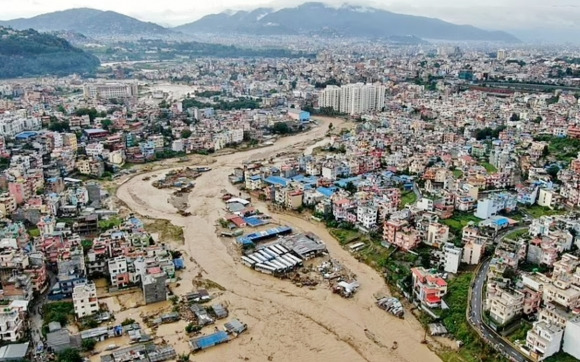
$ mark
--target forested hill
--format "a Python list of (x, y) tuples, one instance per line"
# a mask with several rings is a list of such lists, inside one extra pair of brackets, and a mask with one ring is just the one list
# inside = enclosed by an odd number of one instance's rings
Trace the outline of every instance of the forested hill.
[(93, 73), (100, 64), (98, 58), (79, 49), (74, 47), (65, 40), (55, 36), (38, 32), (32, 29), (19, 31), (10, 28), (0, 27), (0, 78), (7, 78), (52, 75), (68, 75), (74, 73), (84, 74)]

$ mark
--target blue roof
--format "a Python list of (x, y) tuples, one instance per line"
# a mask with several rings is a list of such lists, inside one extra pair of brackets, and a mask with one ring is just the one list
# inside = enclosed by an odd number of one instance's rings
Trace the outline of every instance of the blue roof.
[(267, 183), (274, 185), (280, 185), (284, 187), (287, 186), (290, 180), (287, 179), (282, 177), (276, 176), (271, 176), (263, 180)]
[(192, 344), (195, 344), (200, 347), (198, 348), (205, 349), (227, 341), (229, 337), (225, 331), (221, 331), (205, 336), (199, 338), (192, 341)]
[(249, 179), (252, 180), (260, 180), (261, 178), (261, 176), (259, 175), (253, 175), (252, 177), (251, 175)]
[(328, 198), (332, 197), (336, 190), (337, 189), (333, 187), (333, 188), (320, 187), (316, 189), (316, 190), (323, 195)]
[(351, 182), (356, 186), (360, 181), (360, 177), (356, 176), (358, 177), (353, 177), (339, 180), (334, 183), (343, 188), (346, 187), (349, 182)]
[(142, 227), (143, 225), (143, 223), (139, 219), (135, 217), (131, 217), (129, 220), (130, 223), (137, 227)]
[(37, 135), (37, 132), (33, 131), (25, 131), (20, 133), (15, 136), (16, 139), (27, 139), (33, 137)]
[(246, 217), (242, 219), (249, 225), (249, 226), (254, 227), (266, 224), (264, 222), (264, 221), (255, 217)]

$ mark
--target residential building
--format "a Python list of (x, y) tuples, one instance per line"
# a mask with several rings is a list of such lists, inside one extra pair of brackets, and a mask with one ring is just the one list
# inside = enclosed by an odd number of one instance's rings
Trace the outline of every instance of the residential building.
[(482, 235), (480, 229), (472, 225), (467, 225), (469, 226), (464, 227), (462, 234), (462, 241), (464, 244), (462, 259), (462, 262), (471, 265), (475, 265), (479, 263), (485, 251), (486, 244), (488, 240), (487, 236)]
[(333, 86), (329, 86), (320, 93), (319, 100), (319, 106), (322, 108), (329, 107), (337, 111), (353, 115), (382, 110), (385, 105), (386, 86), (381, 85), (357, 83), (355, 84), (350, 84), (339, 87)]
[(120, 256), (108, 260), (108, 270), (112, 287), (120, 288), (128, 286), (130, 282), (130, 277), (128, 271), (128, 265), (126, 257)]
[(74, 287), (72, 297), (74, 306), (74, 310), (77, 318), (81, 318), (92, 315), (96, 314), (99, 310), (99, 303), (98, 303), (96, 287), (94, 283), (87, 283), (82, 285), (78, 285)]
[(475, 216), (481, 219), (487, 219), (491, 217), (496, 215), (502, 211), (509, 212), (516, 209), (517, 205), (517, 196), (507, 193), (497, 193), (499, 194), (494, 194), (487, 197), (478, 201), (477, 208), (475, 214)]
[(516, 290), (506, 289), (493, 284), (488, 284), (486, 303), (486, 308), (490, 313), (490, 318), (499, 325), (505, 325), (523, 312), (524, 298), (524, 294), (521, 292)]
[(0, 313), (0, 340), (7, 342), (16, 342), (21, 339), (24, 335), (24, 330), (25, 324), (22, 316), (18, 309), (11, 306), (1, 308)]
[(576, 316), (566, 321), (565, 326), (565, 330), (563, 340), (563, 351), (568, 354), (575, 358), (580, 360), (580, 316)]
[(444, 271), (450, 273), (457, 273), (462, 257), (463, 249), (458, 247), (451, 243), (445, 243), (443, 247), (444, 257)]
[(543, 360), (559, 352), (564, 332), (563, 328), (556, 325), (553, 325), (543, 321), (538, 321), (534, 323), (532, 330), (528, 331), (526, 338), (526, 348), (530, 351), (532, 356), (537, 360)]
[(449, 239), (449, 227), (445, 225), (438, 223), (432, 223), (428, 225), (427, 239), (422, 242), (433, 247), (437, 247), (438, 248), (447, 243)]
[(441, 306), (442, 299), (447, 293), (447, 282), (437, 274), (429, 271), (421, 267), (411, 269), (413, 282), (413, 297), (430, 308), (437, 308)]
[(167, 300), (167, 290), (166, 283), (168, 279), (166, 274), (158, 267), (154, 268), (151, 268), (147, 270), (146, 274), (143, 275), (141, 280), (144, 299), (146, 304), (150, 304), (159, 302)]

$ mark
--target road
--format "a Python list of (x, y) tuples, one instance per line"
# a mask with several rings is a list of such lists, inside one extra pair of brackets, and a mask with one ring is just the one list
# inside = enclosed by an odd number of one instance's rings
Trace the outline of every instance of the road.
[[(490, 261), (488, 258), (481, 266), (478, 273), (475, 278), (470, 301), (470, 317), (469, 321), (472, 326), (480, 331), (487, 343), (493, 346), (513, 361), (522, 362), (527, 362), (528, 358), (522, 354), (508, 343), (483, 321), (483, 291), (490, 265)], [(514, 231), (527, 228), (527, 226), (509, 230), (496, 238), (496, 242), (501, 242), (505, 236)]]

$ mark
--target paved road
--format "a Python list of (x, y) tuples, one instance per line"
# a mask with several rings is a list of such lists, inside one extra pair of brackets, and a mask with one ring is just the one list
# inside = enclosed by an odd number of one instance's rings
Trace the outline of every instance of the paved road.
[[(470, 322), (475, 328), (479, 330), (486, 340), (486, 342), (501, 352), (513, 361), (522, 362), (527, 362), (528, 358), (522, 354), (503, 339), (483, 321), (483, 290), (490, 265), (490, 261), (488, 258), (481, 266), (478, 273), (475, 278), (470, 303)], [(499, 243), (505, 236), (511, 232), (522, 229), (527, 228), (527, 226), (509, 230), (499, 235), (496, 239)]]

